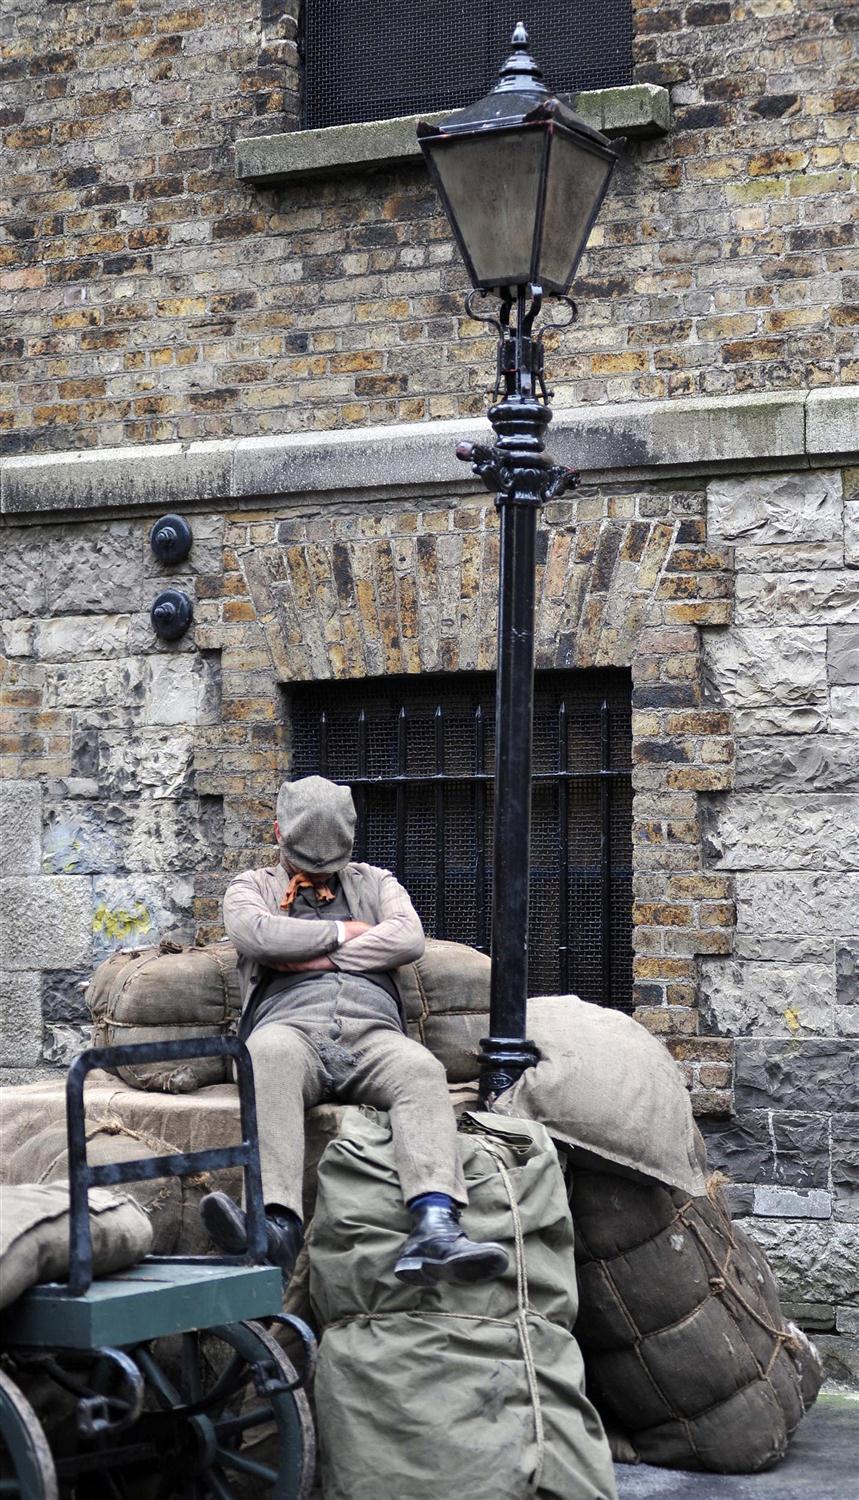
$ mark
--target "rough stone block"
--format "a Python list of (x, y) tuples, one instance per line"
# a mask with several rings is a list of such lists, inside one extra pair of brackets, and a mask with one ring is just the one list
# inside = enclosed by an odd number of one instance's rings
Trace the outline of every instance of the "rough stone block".
[(784, 1317), (807, 1331), (828, 1331), (835, 1328), (836, 1310), (832, 1304), (781, 1300), (781, 1307)]
[(832, 1112), (845, 1113), (859, 1109), (859, 1046), (839, 1040), (748, 1040), (740, 1038), (736, 1045), (735, 1078), (735, 1097), (737, 1111), (767, 1108), (805, 1112)]
[(736, 1183), (767, 1183), (799, 1189), (828, 1188), (830, 1181), (830, 1143), (829, 1118), (821, 1114), (807, 1114), (767, 1109), (740, 1113), (728, 1121), (701, 1121), (711, 1170), (722, 1170)]
[(700, 1008), (708, 1030), (720, 1035), (784, 1037), (799, 1036), (832, 1036), (834, 1027), (834, 979), (831, 964), (805, 963), (792, 965), (776, 963), (710, 961), (702, 959), (700, 973)]
[(91, 882), (86, 877), (28, 877), (4, 879), (0, 883), (0, 968), (12, 971), (81, 968), (90, 964), (92, 947)]
[(45, 972), (41, 976), (41, 1012), (44, 1023), (61, 1024), (73, 1024), (85, 1021), (89, 1016), (86, 994), (91, 978), (91, 970), (58, 970)]
[(832, 1334), (822, 1333), (815, 1336), (815, 1344), (823, 1360), (824, 1379), (829, 1389), (849, 1393), (846, 1399), (851, 1399), (859, 1387), (859, 1339), (846, 1334)]
[(837, 1219), (859, 1220), (859, 1119), (854, 1106), (853, 1113), (834, 1114), (831, 1121), (832, 1151), (832, 1161), (831, 1176), (834, 1199), (834, 1211)]
[(820, 1222), (809, 1220), (795, 1221), (752, 1217), (738, 1222), (763, 1249), (775, 1274), (782, 1295), (789, 1299), (827, 1303), (848, 1303), (859, 1294), (859, 1227), (834, 1221)]
[(767, 962), (782, 962), (790, 964), (809, 963), (819, 960), (832, 965), (834, 947), (832, 938), (789, 934), (775, 934), (742, 933), (735, 936), (734, 952), (736, 957)]
[(192, 880), (180, 875), (165, 877), (132, 874), (125, 876), (102, 876), (94, 879), (92, 901), (93, 963), (97, 964), (117, 949), (130, 946), (150, 946), (168, 935), (183, 943), (194, 942), (194, 923), (192, 908), (194, 890)]
[(47, 707), (102, 707), (106, 705), (136, 706), (143, 697), (143, 662), (134, 656), (125, 658), (88, 660), (59, 664), (47, 676), (45, 698)]
[(755, 1187), (753, 1199), (753, 1214), (763, 1217), (796, 1219), (794, 1218), (829, 1219), (832, 1214), (832, 1198), (830, 1192), (820, 1188), (797, 1189), (769, 1186)]
[(0, 971), (0, 1067), (28, 1067), (38, 1063), (41, 1055), (42, 1029), (41, 995), (40, 991), (41, 977), (38, 972), (31, 970), (15, 972)]
[(833, 686), (830, 691), (830, 712), (828, 720), (828, 727), (831, 733), (856, 735), (859, 730), (859, 686)]
[(0, 877), (39, 874), (41, 867), (42, 811), (42, 793), (38, 783), (27, 781), (0, 781)]
[(8, 658), (25, 658), (33, 655), (35, 631), (33, 619), (0, 620), (0, 652)]
[(747, 542), (784, 544), (833, 541), (840, 538), (842, 501), (841, 476), (837, 470), (766, 475), (760, 474), (745, 478), (713, 480), (707, 487), (707, 520), (709, 539), (738, 543), (742, 548)]
[(834, 1031), (837, 1036), (849, 1038), (859, 1038), (859, 1008), (852, 1005), (842, 1007), (836, 1005), (834, 1013)]
[(87, 615), (69, 616), (37, 621), (34, 637), (34, 654), (38, 659), (48, 661), (79, 661), (86, 658), (120, 656), (128, 656), (129, 620), (128, 615), (100, 616)]
[(154, 797), (175, 798), (190, 790), (193, 747), (191, 736), (148, 728), (132, 738), (125, 734), (102, 733), (98, 741), (98, 779), (108, 795), (139, 794), (142, 787), (150, 788)]
[(149, 725), (188, 725), (213, 724), (218, 722), (220, 709), (220, 674), (218, 661), (201, 655), (165, 655), (153, 655), (147, 659), (146, 695), (143, 722)]
[(807, 572), (819, 569), (838, 569), (844, 566), (844, 542), (840, 539), (826, 542), (790, 543), (774, 543), (759, 545), (747, 542), (735, 547), (735, 572), (740, 573), (780, 573)]
[(46, 603), (43, 546), (33, 534), (17, 529), (6, 533), (3, 546), (0, 550), (0, 599), (2, 603), (2, 613), (11, 617), (37, 615), (43, 611)]
[(856, 1005), (859, 1000), (859, 938), (855, 939), (843, 939), (835, 944), (836, 999), (839, 1006)]
[(80, 1053), (92, 1044), (92, 1025), (88, 1022), (76, 1025), (54, 1024), (44, 1026), (43, 1047), (43, 1057), (45, 1061), (66, 1069)]
[(808, 736), (817, 734), (826, 729), (829, 722), (825, 704), (819, 705), (769, 709), (764, 707), (736, 710), (734, 718), (735, 733), (737, 738), (765, 736)]
[(738, 624), (767, 626), (790, 625), (811, 625), (859, 622), (859, 578), (853, 570), (821, 570), (808, 573), (751, 574), (745, 573), (736, 575), (735, 616)]
[(776, 873), (739, 872), (736, 876), (737, 924), (739, 931), (771, 934), (776, 923), (778, 931), (838, 936), (852, 933), (859, 924), (859, 875), (855, 872), (798, 872)]
[(754, 708), (771, 712), (774, 707), (792, 709), (826, 703), (826, 632), (823, 628), (804, 629), (770, 628), (760, 629), (736, 628), (723, 633), (709, 633), (704, 635), (704, 676), (705, 688), (711, 700), (741, 709)]
[(118, 817), (115, 804), (106, 802), (81, 802), (51, 806), (46, 817), (44, 839), (44, 873), (54, 875), (83, 875), (113, 869), (122, 862), (121, 829), (126, 816), (124, 805)]
[(859, 757), (855, 740), (849, 735), (841, 736), (815, 734), (808, 738), (796, 735), (759, 739), (741, 739), (736, 748), (735, 786), (737, 790), (777, 788), (782, 787), (824, 791), (845, 790), (859, 785)]
[(127, 870), (144, 872), (187, 871), (211, 868), (220, 864), (223, 845), (223, 803), (221, 798), (192, 796), (169, 800), (152, 796), (135, 799), (128, 809), (128, 819), (122, 838), (122, 864)]
[(790, 794), (757, 791), (712, 800), (703, 808), (702, 828), (707, 861), (718, 869), (813, 869), (828, 868), (859, 869), (859, 794), (806, 792)]
[(837, 626), (829, 629), (828, 634), (827, 665), (829, 681), (834, 684), (859, 684), (859, 626)]
[(835, 1320), (835, 1326), (838, 1333), (845, 1334), (859, 1334), (859, 1307), (845, 1307), (837, 1308)]
[(116, 613), (142, 607), (142, 564), (139, 528), (124, 522), (106, 522), (95, 528), (64, 527), (50, 534), (45, 546), (45, 575), (48, 607), (52, 614)]
[(849, 567), (859, 566), (859, 500), (849, 500), (844, 503), (844, 562)]

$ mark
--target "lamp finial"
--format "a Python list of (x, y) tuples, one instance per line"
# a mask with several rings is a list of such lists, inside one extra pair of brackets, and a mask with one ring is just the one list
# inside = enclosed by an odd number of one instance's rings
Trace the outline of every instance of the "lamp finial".
[(514, 28), (511, 39), (511, 51), (500, 73), (492, 93), (512, 91), (544, 96), (549, 93), (544, 83), (541, 69), (532, 56), (529, 49), (529, 36), (524, 22), (519, 21)]

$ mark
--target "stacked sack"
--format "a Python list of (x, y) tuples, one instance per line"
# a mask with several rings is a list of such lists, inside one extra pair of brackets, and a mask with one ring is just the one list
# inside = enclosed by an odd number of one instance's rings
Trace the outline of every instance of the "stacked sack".
[(576, 1293), (572, 1226), (556, 1152), (542, 1126), (478, 1113), (465, 1114), (458, 1142), (470, 1200), (462, 1225), (476, 1239), (501, 1241), (511, 1260), (504, 1277), (477, 1285), (416, 1287), (397, 1282), (392, 1270), (408, 1228), (386, 1114), (351, 1108), (345, 1112), (342, 1135), (328, 1146), (319, 1167), (317, 1208), (309, 1244), (311, 1302), (323, 1331), (315, 1387), (325, 1500), (428, 1500), (462, 1493), (470, 1500), (527, 1500), (615, 1500), (611, 1455), (599, 1419), (585, 1394), (582, 1361), (575, 1339)]
[[(93, 1046), (103, 1047), (224, 1035), (234, 1031), (241, 1005), (235, 948), (226, 942), (185, 949), (167, 939), (157, 948), (116, 953), (98, 967), (86, 994), (93, 1022)], [(188, 1093), (203, 1086), (223, 1082), (228, 1077), (223, 1059), (207, 1058), (188, 1061), (119, 1067), (118, 1075), (135, 1088), (171, 1093)]]
[(542, 1119), (553, 1139), (568, 1151), (580, 1298), (577, 1331), (585, 1360), (589, 1392), (607, 1424), (629, 1437), (623, 1454), (662, 1466), (740, 1473), (764, 1470), (784, 1455), (791, 1434), (818, 1394), (821, 1366), (812, 1344), (781, 1315), (776, 1285), (762, 1251), (732, 1222), (716, 1179), (706, 1180), (706, 1155), (681, 1075), (664, 1047), (631, 1018), (569, 998), (547, 997), (529, 1001), (528, 1030), (543, 1055), (493, 1106), (501, 1113)]

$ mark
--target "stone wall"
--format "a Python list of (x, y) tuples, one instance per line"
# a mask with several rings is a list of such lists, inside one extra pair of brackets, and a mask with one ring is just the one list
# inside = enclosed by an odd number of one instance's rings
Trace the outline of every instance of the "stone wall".
[(859, 1012), (855, 957), (859, 949), (859, 839), (857, 817), (859, 779), (859, 557), (853, 540), (859, 506), (859, 469), (714, 481), (708, 488), (709, 535), (734, 549), (736, 573), (735, 625), (704, 643), (707, 698), (733, 713), (737, 756), (735, 787), (729, 794), (703, 801), (706, 862), (733, 880), (738, 922), (730, 961), (701, 961), (701, 1017), (707, 1032), (735, 1039), (734, 1118), (709, 1132), (711, 1160), (731, 1174), (734, 1211), (745, 1215), (777, 1265), (783, 1287), (805, 1323), (818, 1329), (856, 1332), (859, 1327)]
[[(423, 420), (482, 411), (495, 350), (462, 309), (465, 277), (422, 166), (260, 190), (235, 178), (234, 139), (290, 129), (297, 119), (296, 0), (237, 0), (230, 6), (188, 5), (185, 0), (109, 0), (97, 6), (6, 0), (0, 20), (0, 123), (5, 159), (0, 221), (0, 317), (15, 312), (0, 349), (0, 452), (17, 453)], [(670, 87), (675, 121), (667, 138), (630, 141), (578, 276), (579, 323), (549, 338), (552, 379), (561, 405), (838, 384), (859, 379), (855, 343), (856, 64), (853, 11), (833, 1), (669, 4), (635, 0), (635, 77)]]

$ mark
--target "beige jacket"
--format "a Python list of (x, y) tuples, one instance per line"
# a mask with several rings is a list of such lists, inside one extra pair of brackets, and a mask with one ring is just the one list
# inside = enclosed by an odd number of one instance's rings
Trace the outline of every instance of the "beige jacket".
[(279, 909), (290, 875), (281, 864), (244, 872), (233, 879), (225, 894), (223, 911), (226, 933), (239, 952), (238, 969), (244, 1008), (247, 1004), (266, 965), (301, 961), (327, 954), (336, 968), (353, 974), (394, 969), (418, 959), (424, 953), (425, 939), (422, 924), (405, 889), (389, 871), (364, 863), (351, 862), (337, 873), (353, 919), (373, 924), (370, 931), (339, 946), (336, 922), (293, 919)]

